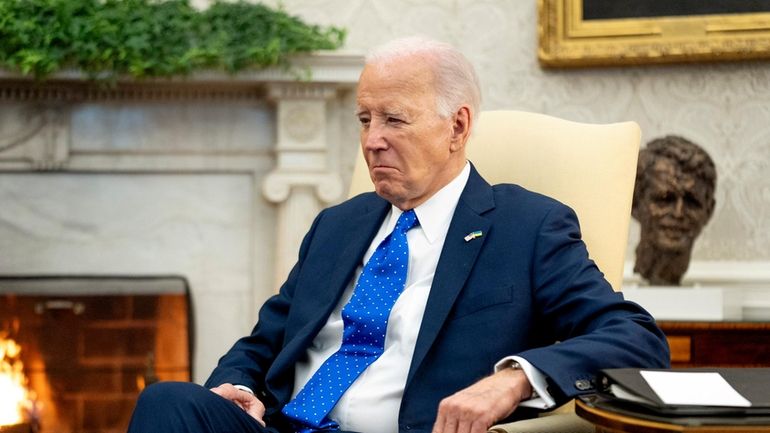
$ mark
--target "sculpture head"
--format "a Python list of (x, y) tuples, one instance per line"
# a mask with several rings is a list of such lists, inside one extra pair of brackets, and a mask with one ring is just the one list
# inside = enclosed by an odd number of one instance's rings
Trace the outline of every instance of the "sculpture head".
[[(633, 202), (632, 216), (641, 223), (641, 239), (637, 251), (637, 261), (635, 270), (654, 283), (678, 284), (688, 266), (693, 243), (712, 215), (715, 204), (716, 170), (713, 162), (707, 153), (697, 145), (679, 136), (668, 136), (651, 141), (640, 151)], [(665, 259), (670, 263), (660, 263)]]

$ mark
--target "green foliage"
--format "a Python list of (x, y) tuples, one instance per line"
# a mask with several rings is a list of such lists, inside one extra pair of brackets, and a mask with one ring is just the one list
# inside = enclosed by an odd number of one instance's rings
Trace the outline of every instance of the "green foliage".
[(295, 53), (339, 48), (344, 41), (345, 31), (334, 27), (324, 28), (304, 23), (298, 18), (260, 4), (216, 0), (207, 10), (199, 11), (192, 7), (187, 0), (0, 0), (0, 66), (40, 78), (64, 69), (80, 69), (93, 78), (112, 78), (126, 74), (137, 78), (182, 75), (195, 70), (210, 69), (224, 70), (232, 73), (248, 68), (260, 68), (277, 65), (288, 66), (288, 56)]

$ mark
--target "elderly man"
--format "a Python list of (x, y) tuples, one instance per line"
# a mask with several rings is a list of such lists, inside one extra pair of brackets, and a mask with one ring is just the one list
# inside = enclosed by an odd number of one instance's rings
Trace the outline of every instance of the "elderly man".
[(692, 250), (695, 240), (712, 215), (715, 207), (716, 169), (710, 157), (701, 147), (682, 137), (672, 135), (650, 141), (640, 152), (635, 185), (632, 214), (641, 224), (641, 238), (636, 250), (636, 260), (634, 269), (652, 284), (661, 285), (679, 285), (681, 280), (689, 265)]
[(465, 158), (465, 148), (480, 102), (479, 84), (471, 64), (452, 46), (423, 39), (404, 39), (387, 44), (369, 55), (358, 85), (357, 116), (361, 126), (361, 144), (376, 192), (363, 194), (320, 213), (302, 243), (297, 263), (279, 292), (262, 307), (255, 329), (224, 355), (204, 387), (191, 384), (156, 384), (141, 395), (131, 425), (130, 432), (307, 432), (337, 430), (371, 433), (420, 432), (484, 432), (497, 421), (532, 417), (534, 409), (546, 409), (593, 389), (598, 369), (614, 367), (665, 367), (669, 361), (665, 338), (645, 311), (614, 293), (586, 252), (574, 213), (563, 204), (513, 185), (490, 186)]

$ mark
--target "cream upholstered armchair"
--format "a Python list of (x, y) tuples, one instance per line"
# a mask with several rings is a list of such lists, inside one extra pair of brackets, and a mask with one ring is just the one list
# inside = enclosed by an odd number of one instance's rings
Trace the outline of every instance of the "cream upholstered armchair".
[[(572, 207), (578, 215), (584, 240), (590, 255), (615, 290), (620, 290), (630, 217), (630, 212), (640, 137), (640, 127), (633, 122), (598, 125), (573, 122), (545, 115), (518, 111), (489, 111), (481, 113), (466, 149), (467, 157), (490, 183), (514, 183), (555, 198)], [(575, 415), (571, 405), (566, 405), (548, 416), (494, 427), (491, 431), (508, 433), (593, 432), (593, 427)], [(359, 153), (350, 189), (351, 196), (372, 189), (365, 163)]]

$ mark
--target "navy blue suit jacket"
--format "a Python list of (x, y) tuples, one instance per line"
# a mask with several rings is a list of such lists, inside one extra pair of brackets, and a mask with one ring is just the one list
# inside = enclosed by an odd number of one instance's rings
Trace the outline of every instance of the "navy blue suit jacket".
[[(429, 296), (406, 383), (399, 416), (399, 430), (430, 431), (440, 400), (490, 374), (495, 363), (505, 356), (520, 355), (549, 377), (549, 392), (561, 401), (589, 391), (599, 369), (617, 367), (668, 367), (667, 341), (647, 312), (614, 292), (588, 256), (574, 211), (559, 202), (514, 185), (489, 185), (473, 168), (449, 228)], [(365, 193), (319, 213), (300, 248), (299, 259), (279, 293), (265, 302), (251, 335), (239, 340), (220, 362), (205, 385), (211, 387), (224, 383), (243, 384), (255, 390), (268, 407), (268, 415), (277, 413), (292, 395), (295, 362), (302, 357), (336, 305), (390, 208), (389, 203), (373, 193)], [(480, 229), (482, 236), (466, 243), (465, 235)]]

